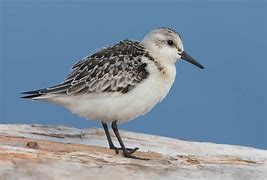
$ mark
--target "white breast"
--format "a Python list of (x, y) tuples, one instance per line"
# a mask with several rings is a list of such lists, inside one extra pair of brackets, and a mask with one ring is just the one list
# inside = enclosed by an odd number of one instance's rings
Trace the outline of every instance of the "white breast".
[(149, 77), (146, 79), (132, 90), (127, 93), (123, 94), (113, 94), (112, 97), (110, 93), (102, 94), (103, 96), (92, 97), (92, 95), (72, 96), (56, 97), (51, 99), (54, 103), (62, 105), (69, 109), (74, 113), (86, 118), (96, 120), (107, 122), (111, 122), (116, 120), (119, 122), (125, 122), (133, 119), (148, 112), (160, 101), (166, 96), (174, 81), (176, 73), (176, 69), (174, 65), (170, 65), (165, 68), (165, 73), (163, 74), (157, 70), (154, 65), (148, 65), (148, 70), (150, 73)]

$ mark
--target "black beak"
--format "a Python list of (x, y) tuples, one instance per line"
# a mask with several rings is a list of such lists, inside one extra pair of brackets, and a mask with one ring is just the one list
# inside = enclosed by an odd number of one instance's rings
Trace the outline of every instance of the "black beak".
[(181, 59), (182, 59), (191, 63), (202, 69), (204, 69), (204, 66), (203, 66), (199, 63), (192, 57), (184, 51), (179, 55), (181, 55)]

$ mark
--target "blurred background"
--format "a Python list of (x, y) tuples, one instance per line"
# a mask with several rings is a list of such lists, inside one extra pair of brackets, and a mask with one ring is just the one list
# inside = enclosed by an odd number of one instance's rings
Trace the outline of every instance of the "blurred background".
[(42, 102), (35, 102), (19, 98), (21, 92), (51, 86), (63, 81), (73, 64), (77, 61), (100, 48), (114, 43), (126, 38), (140, 40), (151, 30), (155, 28), (165, 26), (173, 29), (180, 33), (183, 39), (185, 50), (206, 67), (203, 71), (186, 62), (180, 60), (177, 64), (177, 78), (167, 97), (146, 115), (124, 124), (118, 125), (123, 129), (132, 131), (171, 137), (193, 141), (207, 141), (217, 143), (233, 144), (267, 149), (267, 57), (266, 53), (267, 45), (267, 1), (205, 1), (137, 1), (133, 2), (117, 1), (65, 1), (61, 0), (53, 1), (35, 0), (29, 1), (9, 0), (2, 0), (0, 4), (1, 8), (1, 53), (1, 77), (0, 86), (1, 96), (0, 123), (16, 123), (60, 125), (72, 126), (82, 128), (101, 127), (98, 122), (86, 120), (75, 115), (62, 107)]

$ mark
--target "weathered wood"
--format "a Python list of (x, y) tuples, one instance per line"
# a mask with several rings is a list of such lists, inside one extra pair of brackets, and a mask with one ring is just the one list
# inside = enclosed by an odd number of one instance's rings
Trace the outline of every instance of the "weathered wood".
[(267, 151), (253, 148), (229, 145), (216, 144), (203, 142), (192, 142), (173, 139), (164, 137), (121, 131), (122, 138), (127, 146), (132, 147), (138, 146), (140, 150), (134, 154), (139, 157), (149, 158), (151, 160), (140, 160), (124, 158), (122, 155), (116, 155), (113, 150), (109, 150), (104, 132), (99, 129), (78, 129), (69, 127), (57, 126), (31, 125), (0, 125), (0, 179), (84, 179), (206, 179), (240, 179), (244, 180), (253, 179), (267, 179)]

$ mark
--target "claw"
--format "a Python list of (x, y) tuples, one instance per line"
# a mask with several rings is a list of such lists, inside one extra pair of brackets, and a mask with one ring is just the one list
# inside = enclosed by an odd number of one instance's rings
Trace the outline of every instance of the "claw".
[(140, 148), (136, 147), (134, 148), (126, 148), (127, 151), (131, 154), (132, 154)]
[[(126, 148), (128, 154), (132, 154), (140, 148), (136, 147), (134, 148)], [(119, 154), (119, 150), (124, 150), (122, 148), (118, 148), (114, 146), (109, 148), (115, 150), (115, 153), (118, 154)]]
[[(132, 154), (140, 148), (136, 147), (134, 148), (126, 148), (127, 152), (130, 154)], [(119, 150), (124, 150), (121, 148), (116, 148)]]
[(129, 158), (141, 160), (151, 160), (147, 158), (143, 158), (134, 156), (127, 151), (128, 152), (124, 152), (124, 157)]
[(114, 146), (109, 148), (115, 150), (115, 153), (118, 154), (119, 154), (119, 148), (118, 148)]

